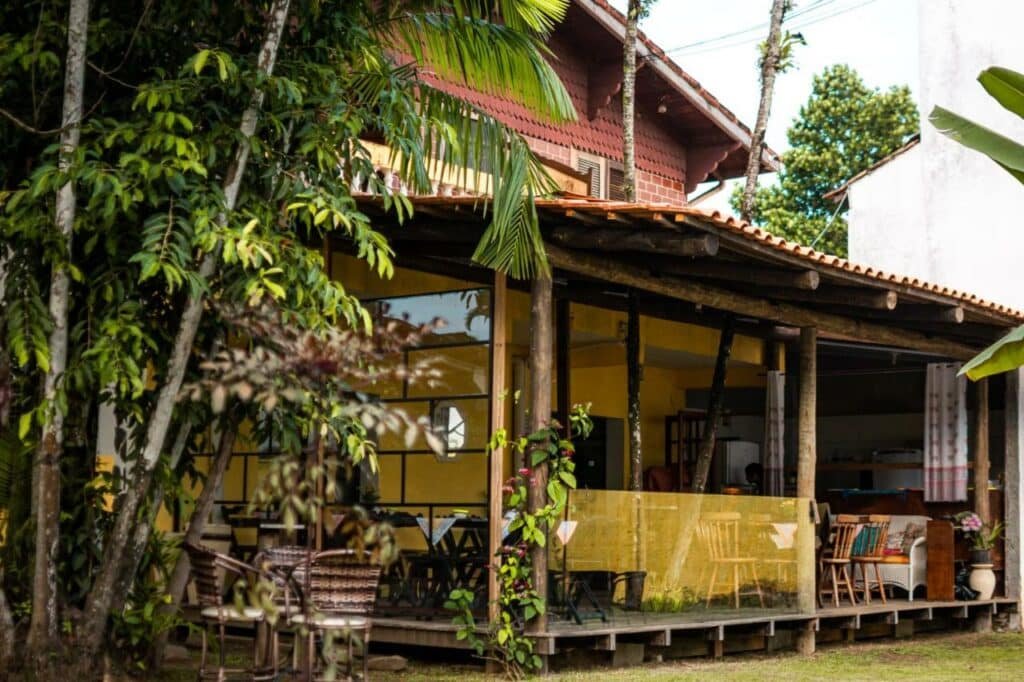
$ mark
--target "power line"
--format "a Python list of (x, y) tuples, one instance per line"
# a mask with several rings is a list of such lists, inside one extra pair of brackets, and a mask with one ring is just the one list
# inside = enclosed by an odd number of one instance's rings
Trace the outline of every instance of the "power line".
[[(667, 53), (672, 53), (721, 41), (754, 32), (762, 33), (770, 25), (767, 23), (760, 23), (743, 29), (720, 35), (719, 36), (672, 48), (664, 51)], [(811, 5), (795, 10), (785, 17), (784, 24), (790, 23), (793, 19), (835, 2), (837, 0), (815, 0)]]
[[(786, 28), (797, 30), (805, 28), (864, 7), (878, 0), (864, 0), (858, 4), (837, 8), (828, 14), (806, 18), (805, 20), (786, 24)], [(731, 41), (726, 44), (716, 44), (696, 50), (687, 51), (683, 56), (689, 56), (728, 49), (763, 40), (761, 35)], [(685, 49), (680, 47), (665, 52), (677, 53)], [(836, 0), (825, 0), (830, 3)]]

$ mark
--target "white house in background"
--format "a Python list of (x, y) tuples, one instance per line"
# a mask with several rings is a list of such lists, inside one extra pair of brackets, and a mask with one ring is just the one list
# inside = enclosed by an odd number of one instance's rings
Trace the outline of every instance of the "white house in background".
[(920, 87), (919, 108), (922, 124), (920, 137), (831, 193), (838, 199), (849, 201), (849, 260), (887, 271), (910, 275), (1018, 308), (1024, 307), (1024, 272), (1020, 263), (1024, 252), (1024, 187), (989, 159), (943, 136), (927, 120), (934, 105), (942, 106), (1016, 139), (1024, 141), (1024, 122), (992, 99), (975, 79), (982, 70), (995, 64), (1024, 72), (1024, 41), (1020, 37), (1020, 27), (1024, 25), (1024, 2), (1003, 0), (919, 0)]

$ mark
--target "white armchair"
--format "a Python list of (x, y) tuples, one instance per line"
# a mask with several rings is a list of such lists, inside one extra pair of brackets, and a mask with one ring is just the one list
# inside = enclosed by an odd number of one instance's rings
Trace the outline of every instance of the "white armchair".
[(927, 550), (924, 532), (929, 516), (892, 516), (889, 528), (889, 541), (887, 545), (890, 552), (906, 548), (905, 535), (908, 530), (912, 532), (920, 531), (919, 535), (911, 540), (905, 552), (887, 554), (879, 564), (881, 579), (884, 585), (900, 587), (908, 592), (908, 600), (913, 601), (914, 591), (918, 586), (927, 586), (926, 570)]

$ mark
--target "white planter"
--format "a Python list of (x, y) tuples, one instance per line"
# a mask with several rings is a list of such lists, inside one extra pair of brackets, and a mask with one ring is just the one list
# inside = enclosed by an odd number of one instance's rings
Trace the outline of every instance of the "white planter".
[(993, 564), (971, 564), (972, 569), (969, 578), (969, 587), (979, 593), (978, 599), (983, 600), (987, 600), (992, 598), (996, 584), (996, 578), (992, 568)]

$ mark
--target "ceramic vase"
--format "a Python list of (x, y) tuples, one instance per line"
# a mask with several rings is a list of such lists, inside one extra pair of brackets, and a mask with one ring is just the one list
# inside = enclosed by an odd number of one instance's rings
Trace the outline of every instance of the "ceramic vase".
[(992, 598), (996, 583), (996, 578), (992, 568), (992, 564), (972, 564), (972, 569), (969, 578), (969, 586), (978, 593), (978, 600), (987, 600)]

